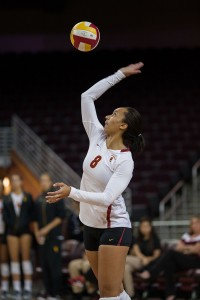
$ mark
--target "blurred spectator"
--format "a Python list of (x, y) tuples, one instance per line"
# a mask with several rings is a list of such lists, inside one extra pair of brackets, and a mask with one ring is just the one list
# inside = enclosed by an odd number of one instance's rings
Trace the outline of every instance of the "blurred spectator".
[(73, 210), (70, 210), (70, 211), (67, 218), (67, 239), (72, 239), (76, 240), (80, 242), (83, 242), (83, 225), (79, 218), (79, 203), (72, 200)]
[(97, 290), (98, 283), (96, 278), (91, 268), (88, 260), (85, 254), (83, 254), (83, 257), (78, 259), (71, 260), (68, 266), (71, 286), (73, 292), (76, 296), (80, 295), (86, 290), (87, 294), (91, 296), (95, 294)]
[(137, 237), (135, 239), (133, 236), (133, 244), (128, 255), (127, 254), (126, 260), (124, 276), (124, 287), (129, 296), (133, 298), (135, 295), (134, 284), (132, 275), (134, 271), (139, 270), (146, 266), (154, 265), (161, 253), (161, 247), (160, 240), (157, 235), (155, 231), (149, 218), (144, 217), (141, 220), (139, 225)]
[(14, 293), (13, 296), (14, 299), (21, 299), (21, 280), (20, 275), (21, 271), (20, 266), (20, 256), (21, 254), (24, 284), (23, 299), (31, 299), (32, 295), (32, 265), (30, 260), (32, 237), (31, 229), (31, 225), (33, 221), (34, 213), (34, 203), (31, 195), (23, 190), (22, 185), (23, 182), (21, 176), (18, 174), (13, 174), (10, 179), (11, 183), (11, 193), (4, 197), (3, 208), (3, 213), (7, 231), (7, 239), (8, 247), (11, 263), (11, 270)]
[(0, 253), (1, 273), (1, 299), (6, 299), (7, 297), (8, 292), (9, 288), (9, 277), (10, 273), (9, 264), (9, 258), (7, 245), (6, 236), (6, 231), (5, 224), (3, 220), (3, 196), (4, 192), (3, 185), (3, 180), (0, 179)]
[(171, 300), (175, 299), (175, 291), (174, 276), (176, 272), (181, 271), (192, 269), (200, 269), (200, 216), (192, 216), (190, 224), (189, 232), (183, 234), (180, 240), (173, 249), (169, 249), (168, 251), (164, 252), (157, 262), (157, 263), (152, 266), (147, 266), (142, 273), (138, 274), (141, 278), (146, 279), (155, 279), (159, 275), (161, 271), (164, 271), (165, 281), (166, 279), (165, 291), (167, 300)]
[(40, 295), (37, 299), (46, 299), (47, 295), (49, 300), (55, 299), (60, 295), (61, 291), (62, 274), (61, 253), (61, 243), (63, 239), (62, 232), (62, 222), (66, 214), (65, 210), (64, 199), (52, 204), (47, 203), (45, 197), (48, 191), (53, 191), (53, 183), (51, 178), (48, 173), (43, 173), (40, 178), (40, 180), (42, 191), (41, 195), (36, 199), (36, 210), (35, 215), (36, 221), (34, 225), (34, 231), (36, 239), (39, 245), (39, 250), (40, 262), (42, 270), (43, 281), (45, 289), (45, 293)]

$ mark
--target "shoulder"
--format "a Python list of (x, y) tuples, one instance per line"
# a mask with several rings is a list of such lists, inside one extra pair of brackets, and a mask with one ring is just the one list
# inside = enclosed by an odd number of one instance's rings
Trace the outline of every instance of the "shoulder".
[(24, 196), (27, 200), (32, 201), (33, 200), (32, 195), (28, 192), (24, 192)]
[(120, 168), (133, 171), (134, 167), (134, 160), (133, 162), (132, 156), (130, 152), (120, 152), (117, 159), (117, 166), (115, 167), (120, 167)]
[(184, 233), (181, 238), (182, 241), (187, 242), (190, 240), (191, 240), (191, 235), (188, 233)]
[(12, 201), (11, 196), (9, 193), (8, 195), (4, 195), (2, 199), (3, 199), (3, 201), (4, 205), (5, 205)]

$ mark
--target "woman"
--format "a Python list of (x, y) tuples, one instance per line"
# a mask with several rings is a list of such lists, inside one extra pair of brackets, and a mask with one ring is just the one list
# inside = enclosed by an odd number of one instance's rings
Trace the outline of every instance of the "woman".
[(33, 222), (34, 212), (34, 203), (32, 197), (29, 193), (24, 192), (22, 188), (22, 177), (18, 174), (13, 174), (10, 179), (11, 181), (11, 193), (4, 198), (4, 208), (3, 212), (4, 216), (4, 220), (7, 228), (7, 240), (9, 252), (11, 263), (11, 270), (13, 287), (14, 291), (13, 298), (16, 299), (21, 299), (21, 277), (20, 275), (21, 271), (20, 266), (20, 253), (22, 260), (22, 269), (24, 277), (24, 286), (23, 299), (31, 299), (32, 285), (32, 265), (30, 260), (31, 248), (32, 237), (31, 228), (31, 223)]
[(161, 247), (159, 238), (155, 232), (151, 222), (149, 218), (144, 217), (140, 221), (138, 229), (138, 234), (136, 239), (133, 238), (133, 245), (130, 250), (130, 254), (127, 255), (124, 275), (124, 281), (123, 279), (125, 289), (131, 298), (134, 298), (135, 294), (133, 278), (132, 274), (133, 272), (142, 268), (145, 266), (149, 266), (154, 264), (157, 260), (161, 253)]
[(0, 179), (0, 253), (1, 273), (1, 294), (0, 298), (2, 299), (6, 299), (8, 295), (9, 285), (9, 277), (10, 273), (9, 266), (9, 258), (7, 245), (6, 238), (6, 231), (5, 224), (3, 220), (3, 201), (4, 193), (3, 184), (3, 180)]
[(192, 269), (200, 269), (200, 216), (192, 216), (190, 224), (190, 229), (189, 233), (184, 233), (174, 249), (170, 249), (162, 255), (155, 265), (146, 268), (143, 272), (138, 274), (138, 276), (146, 280), (151, 278), (154, 279), (159, 275), (161, 271), (164, 271), (166, 282), (165, 288), (166, 300), (174, 300), (176, 295), (175, 296), (174, 279), (174, 274), (179, 271), (187, 270)]
[(128, 76), (141, 73), (142, 63), (136, 63), (120, 69), (114, 74), (98, 82), (83, 94), (81, 99), (82, 107), (82, 120), (90, 142), (89, 149), (83, 165), (83, 173), (80, 190), (63, 183), (58, 183), (54, 185), (60, 189), (56, 191), (47, 193), (47, 200), (50, 204), (63, 198), (68, 197), (80, 202), (80, 219), (84, 226), (84, 242), (87, 256), (93, 271), (98, 280), (100, 295), (101, 299), (129, 299), (129, 297), (123, 289), (122, 283), (126, 256), (130, 246), (132, 238), (132, 232), (130, 220), (125, 205), (123, 197), (121, 195), (128, 185), (132, 177), (133, 167), (134, 166), (132, 154), (141, 153), (144, 147), (144, 140), (141, 133), (142, 129), (142, 122), (140, 114), (134, 108), (126, 107), (122, 107), (115, 109), (111, 115), (106, 116), (105, 127), (101, 125), (97, 117), (94, 102), (97, 99), (110, 88)]

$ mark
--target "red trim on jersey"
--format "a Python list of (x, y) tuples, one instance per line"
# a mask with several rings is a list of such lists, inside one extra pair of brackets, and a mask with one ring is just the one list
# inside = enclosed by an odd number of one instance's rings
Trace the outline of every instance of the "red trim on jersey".
[(125, 149), (121, 149), (121, 152), (129, 152), (131, 150), (128, 148), (123, 148)]
[(122, 240), (124, 235), (125, 229), (126, 228), (124, 228), (119, 240), (117, 246), (120, 246)]
[(112, 205), (110, 205), (107, 210), (107, 227), (110, 228), (111, 222), (110, 217), (111, 213)]

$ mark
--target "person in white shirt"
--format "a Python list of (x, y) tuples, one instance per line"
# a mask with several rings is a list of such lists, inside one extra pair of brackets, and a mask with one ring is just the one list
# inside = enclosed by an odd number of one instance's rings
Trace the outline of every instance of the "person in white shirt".
[(180, 271), (186, 271), (190, 269), (200, 269), (200, 215), (194, 215), (190, 221), (189, 231), (183, 234), (180, 239), (174, 247), (167, 250), (163, 252), (161, 256), (154, 265), (150, 265), (144, 268), (142, 272), (137, 274), (141, 278), (147, 280), (152, 280), (156, 279), (159, 274), (163, 271), (165, 279), (165, 290), (166, 300), (173, 300), (176, 298), (175, 279), (174, 273), (175, 274)]
[(50, 204), (63, 198), (68, 197), (80, 202), (80, 212), (79, 216), (81, 221), (84, 225), (84, 242), (87, 256), (93, 271), (98, 280), (100, 295), (101, 299), (115, 300), (120, 299), (131, 299), (123, 289), (122, 283), (126, 256), (132, 241), (132, 232), (130, 219), (126, 209), (125, 203), (122, 194), (128, 185), (132, 177), (134, 168), (133, 155), (142, 152), (144, 147), (144, 139), (142, 133), (142, 121), (141, 116), (136, 109), (129, 107), (122, 107), (115, 109), (111, 115), (106, 116), (104, 128), (98, 120), (95, 108), (94, 103), (100, 96), (110, 88), (128, 76), (141, 73), (143, 63), (141, 62), (136, 64), (132, 64), (122, 68), (112, 75), (98, 82), (81, 95), (82, 118), (83, 124), (89, 139), (89, 149), (83, 164), (83, 172), (80, 189), (73, 188), (63, 183), (57, 183), (53, 186), (60, 188), (56, 191), (47, 193), (46, 199)]
[(7, 240), (9, 253), (11, 264), (11, 269), (13, 289), (13, 293), (12, 297), (17, 300), (17, 299), (21, 299), (21, 274), (20, 261), (22, 264), (22, 269), (24, 277), (24, 281), (23, 298), (27, 300), (32, 298), (32, 269), (31, 256), (32, 234), (32, 226), (34, 219), (35, 207), (33, 199), (30, 193), (25, 192), (22, 187), (23, 183), (21, 176), (18, 174), (13, 174), (10, 176), (11, 188), (11, 193), (5, 196), (4, 197), (3, 205), (4, 205), (3, 213), (4, 219), (6, 226)]

